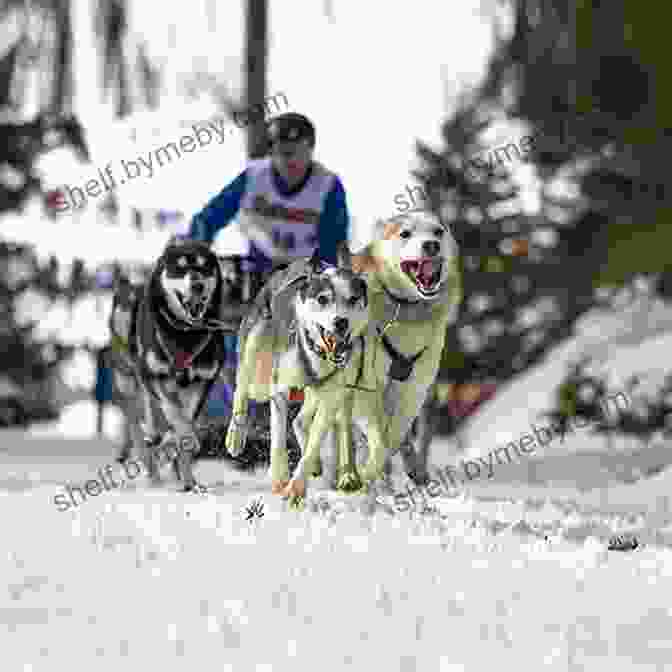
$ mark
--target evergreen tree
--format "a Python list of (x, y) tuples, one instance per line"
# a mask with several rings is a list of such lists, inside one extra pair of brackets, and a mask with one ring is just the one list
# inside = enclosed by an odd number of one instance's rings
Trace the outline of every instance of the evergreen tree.
[(667, 251), (672, 241), (670, 211), (671, 195), (666, 171), (672, 139), (669, 129), (672, 116), (672, 99), (665, 94), (672, 68), (657, 14), (641, 3), (625, 0), (604, 3), (525, 0), (511, 2), (516, 19), (511, 40), (501, 40), (482, 94), (486, 100), (500, 100), (503, 90), (515, 91), (509, 113), (530, 122), (540, 136), (532, 157), (545, 181), (565, 170), (575, 176), (583, 204), (578, 214), (579, 227), (585, 230), (576, 236), (591, 240), (582, 256), (592, 267), (593, 285), (625, 283), (636, 273), (670, 271)]
[[(656, 288), (664, 295), (671, 294), (669, 252), (672, 233), (669, 222), (670, 189), (666, 190), (666, 159), (672, 140), (669, 130), (669, 97), (661, 95), (668, 80), (669, 57), (652, 36), (658, 31), (649, 9), (628, 0), (573, 5), (562, 0), (510, 0), (514, 31), (506, 38), (500, 30), (485, 81), (443, 127), (444, 148), (437, 153), (421, 145), (418, 150), (427, 167), (417, 176), (427, 185), (433, 210), (444, 208), (464, 256), (465, 299), (457, 326), (449, 331), (441, 377), (458, 382), (492, 377), (504, 381), (538, 360), (552, 344), (569, 335), (577, 318), (595, 303), (595, 289), (607, 284), (619, 285), (644, 272), (663, 271)], [(542, 212), (530, 217), (518, 212), (498, 217), (497, 205), (510, 197), (513, 188), (499, 169), (476, 159), (483, 150), (478, 141), (479, 133), (495, 114), (528, 123), (527, 155), (541, 182)], [(575, 193), (559, 198), (554, 187), (560, 179), (575, 187)], [(506, 252), (517, 249), (527, 253), (516, 256)]]
[[(464, 299), (457, 325), (449, 330), (440, 377), (451, 382), (504, 382), (538, 361), (550, 346), (567, 336), (572, 322), (592, 304), (592, 289), (590, 276), (575, 270), (571, 256), (573, 240), (559, 225), (544, 214), (526, 215), (514, 204), (518, 192), (503, 157), (515, 158), (512, 144), (494, 151), (482, 146), (480, 136), (492, 121), (482, 111), (485, 107), (477, 96), (472, 102), (462, 102), (462, 108), (443, 128), (445, 147), (439, 154), (420, 144), (419, 151), (426, 168), (417, 175), (425, 184), (434, 209), (441, 210), (450, 224), (460, 249), (463, 265)], [(474, 159), (488, 150), (500, 164), (490, 165)], [(522, 138), (516, 145), (525, 145)]]
[(38, 322), (24, 319), (23, 311), (39, 297), (49, 303), (47, 280), (53, 282), (38, 265), (37, 261), (30, 247), (0, 241), (0, 269), (5, 270), (0, 276), (0, 369), (5, 377), (21, 390), (22, 421), (47, 417), (53, 417), (56, 409), (52, 397), (58, 365), (72, 355), (74, 349), (58, 343), (37, 341), (33, 333)]

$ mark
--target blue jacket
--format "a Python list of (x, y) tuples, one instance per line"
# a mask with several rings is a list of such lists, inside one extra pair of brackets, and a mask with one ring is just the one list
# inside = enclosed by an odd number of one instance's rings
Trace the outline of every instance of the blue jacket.
[[(242, 197), (245, 192), (248, 178), (247, 171), (244, 171), (198, 212), (192, 219), (187, 237), (196, 240), (212, 243), (217, 233), (234, 219), (240, 208)], [(340, 179), (336, 177), (334, 185), (327, 196), (318, 226), (318, 246), (320, 257), (327, 262), (336, 264), (337, 243), (348, 240), (350, 220), (346, 202), (346, 194)], [(271, 260), (251, 242), (250, 256), (262, 267), (270, 267)], [(278, 190), (282, 193), (288, 193), (289, 189), (283, 179), (276, 173), (274, 177)]]

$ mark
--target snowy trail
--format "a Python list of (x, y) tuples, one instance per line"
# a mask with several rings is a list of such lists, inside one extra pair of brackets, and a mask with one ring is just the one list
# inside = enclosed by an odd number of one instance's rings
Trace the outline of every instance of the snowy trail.
[[(482, 670), (496, 662), (499, 669), (541, 670), (596, 669), (629, 670), (661, 669), (672, 663), (669, 645), (672, 553), (653, 532), (656, 521), (648, 516), (583, 515), (550, 500), (575, 498), (584, 508), (600, 494), (500, 482), (478, 484), (464, 496), (431, 500), (442, 515), (340, 513), (333, 507), (323, 513), (284, 511), (270, 496), (262, 478), (227, 471), (220, 463), (199, 464), (201, 478), (217, 485), (217, 497), (186, 497), (167, 488), (153, 492), (142, 487), (112, 490), (60, 513), (52, 501), (63, 485), (91, 478), (113, 457), (112, 442), (29, 439), (2, 434), (1, 473), (13, 472), (13, 485), (3, 476), (0, 511), (4, 540), (0, 569), (7, 588), (0, 599), (0, 640), (7, 671), (74, 669), (138, 669), (150, 662), (164, 670), (181, 670), (195, 662), (232, 670), (368, 669), (421, 670)], [(664, 474), (630, 485), (612, 486), (606, 508), (638, 498), (645, 509), (670, 486)], [(624, 554), (605, 551), (605, 539), (628, 526), (633, 529), (649, 528), (652, 544)], [(265, 504), (264, 517), (251, 523), (245, 520), (244, 507), (261, 494)]]

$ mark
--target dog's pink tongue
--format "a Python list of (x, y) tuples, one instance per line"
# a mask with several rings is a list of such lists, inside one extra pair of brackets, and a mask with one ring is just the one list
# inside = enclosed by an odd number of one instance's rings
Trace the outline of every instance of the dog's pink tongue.
[(192, 358), (191, 353), (183, 351), (178, 350), (175, 354), (175, 364), (177, 369), (184, 369), (188, 368), (191, 364), (191, 360)]
[(430, 284), (431, 282), (434, 270), (434, 264), (432, 260), (423, 260), (420, 264), (418, 272), (418, 277), (423, 284)]

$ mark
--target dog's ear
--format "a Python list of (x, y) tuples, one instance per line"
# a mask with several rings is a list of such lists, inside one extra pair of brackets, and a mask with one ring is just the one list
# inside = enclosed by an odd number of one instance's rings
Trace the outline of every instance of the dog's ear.
[(337, 267), (348, 270), (352, 270), (352, 258), (350, 250), (347, 241), (341, 241), (337, 246), (336, 254), (337, 260)]
[(371, 246), (369, 245), (360, 251), (351, 255), (351, 267), (354, 272), (358, 274), (367, 273), (372, 273), (378, 271), (378, 263), (374, 256), (371, 253)]

